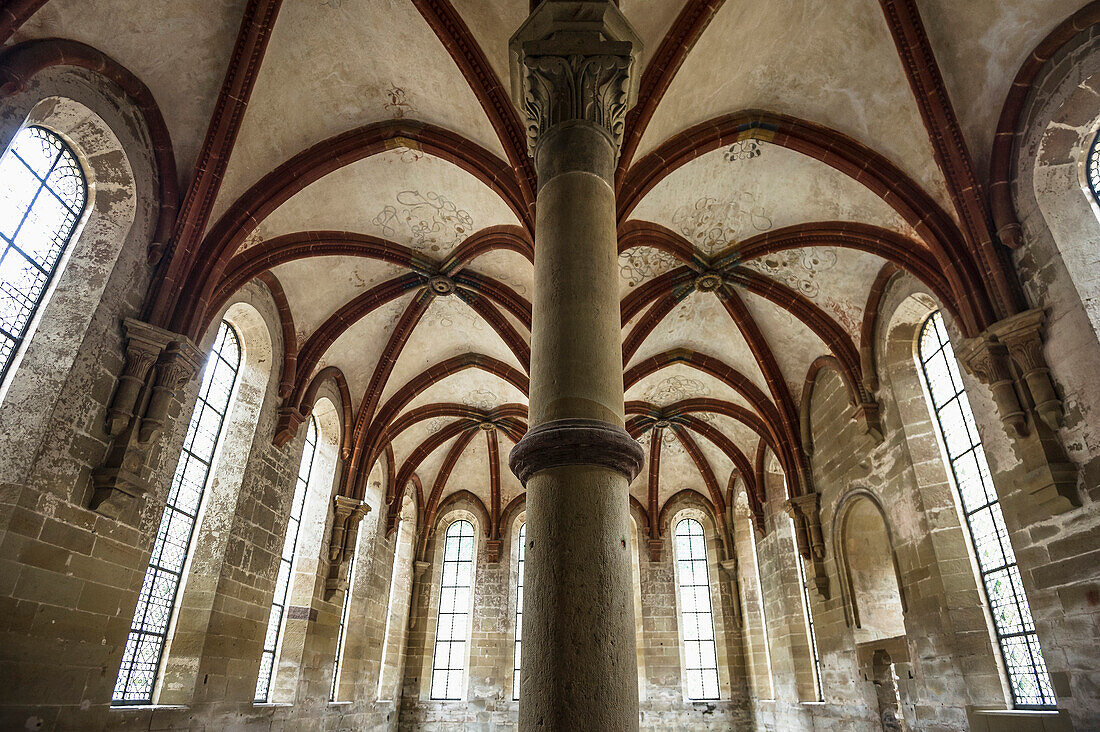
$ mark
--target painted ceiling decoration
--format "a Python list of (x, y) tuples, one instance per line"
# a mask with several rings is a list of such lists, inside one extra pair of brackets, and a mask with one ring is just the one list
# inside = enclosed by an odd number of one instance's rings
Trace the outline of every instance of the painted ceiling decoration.
[[(271, 292), (283, 336), (276, 445), (294, 439), (326, 384), (341, 397), (341, 494), (360, 499), (380, 466), (390, 531), (396, 528), (405, 492), (413, 492), (422, 528), (459, 500), (482, 514), (492, 557), (509, 517), (523, 507), (523, 488), (507, 468), (508, 453), (527, 430), (536, 185), (524, 127), (508, 92), (508, 38), (530, 11), (527, 0), (243, 0), (174, 2), (166, 23), (143, 0), (100, 0), (93, 11), (79, 0), (5, 0), (0, 15), (0, 95), (16, 93), (52, 67), (76, 67), (107, 79), (139, 110), (154, 153), (160, 210), (149, 254), (157, 275), (142, 318), (198, 341), (237, 291), (255, 279)], [(1021, 306), (1021, 294), (1003, 252), (1020, 241), (1008, 183), (1015, 131), (1035, 71), (1069, 36), (1100, 21), (1100, 2), (1050, 0), (1041, 13), (1024, 0), (969, 0), (964, 13), (945, 0), (846, 0), (831, 3), (620, 0), (645, 43), (638, 103), (626, 116), (616, 177), (626, 428), (646, 451), (648, 463), (631, 486), (631, 513), (657, 553), (665, 534), (664, 507), (686, 491), (725, 525), (742, 490), (751, 516), (762, 517), (764, 470), (772, 462), (783, 469), (792, 497), (813, 492), (806, 409), (818, 373), (831, 368), (843, 380), (854, 420), (878, 435), (877, 383), (871, 337), (887, 280), (903, 272), (927, 286), (964, 335), (974, 335)], [(165, 48), (156, 64), (140, 49)]]

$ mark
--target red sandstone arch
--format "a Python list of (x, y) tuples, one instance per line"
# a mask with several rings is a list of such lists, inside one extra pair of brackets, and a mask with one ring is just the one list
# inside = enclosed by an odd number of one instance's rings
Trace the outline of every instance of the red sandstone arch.
[(329, 138), (296, 155), (263, 177), (231, 205), (200, 243), (196, 251), (177, 251), (168, 272), (158, 288), (158, 297), (150, 314), (154, 322), (167, 323), (174, 332), (190, 333), (198, 327), (216, 286), (229, 260), (258, 223), (295, 194), (335, 170), (399, 145), (415, 148), (453, 163), (483, 182), (500, 196), (527, 227), (531, 227), (530, 215), (511, 169), (486, 150), (457, 134), (433, 125), (404, 120), (372, 124)]
[(751, 110), (716, 118), (682, 131), (632, 166), (624, 179), (619, 200), (619, 220), (624, 221), (645, 195), (673, 171), (707, 152), (743, 139), (757, 139), (785, 147), (812, 157), (853, 178), (885, 201), (929, 244), (936, 259), (943, 267), (954, 292), (961, 296), (973, 296), (980, 330), (994, 321), (993, 307), (977, 264), (956, 224), (944, 210), (908, 176), (887, 159), (853, 139), (826, 127), (778, 113)]
[(296, 375), (297, 353), (298, 353), (297, 336), (292, 313), (284, 291), (277, 277), (272, 272), (263, 272), (257, 277), (268, 289), (275, 303), (280, 322), (283, 344), (283, 360), (278, 391), (280, 398), (286, 399), (292, 391)]
[(510, 365), (488, 356), (476, 353), (468, 353), (445, 360), (420, 373), (403, 386), (378, 410), (377, 414), (369, 424), (361, 420), (363, 415), (362, 409), (358, 416), (352, 461), (345, 475), (345, 484), (342, 490), (346, 495), (361, 496), (362, 480), (357, 475), (367, 471), (377, 458), (382, 448), (380, 434), (418, 393), (435, 382), (470, 368), (477, 368), (494, 375), (511, 384), (524, 394), (528, 392), (529, 384), (528, 377)]
[[(0, 98), (23, 90), (34, 75), (50, 67), (63, 66), (82, 68), (98, 74), (118, 87), (133, 104), (141, 116), (150, 137), (157, 175), (158, 195), (158, 218), (150, 249), (150, 258), (157, 259), (171, 236), (180, 202), (175, 156), (169, 132), (154, 96), (141, 80), (124, 66), (95, 48), (73, 40), (53, 38), (29, 41), (4, 49), (0, 54)], [(45, 0), (13, 0), (0, 10), (0, 44), (43, 4)]]
[(312, 411), (315, 405), (319, 388), (327, 381), (332, 381), (340, 396), (342, 419), (341, 457), (345, 460), (350, 456), (353, 425), (352, 405), (350, 391), (345, 377), (342, 371), (336, 366), (327, 366), (316, 374), (310, 382), (303, 396), (299, 409), (300, 414), (307, 417)]
[(1041, 68), (1080, 32), (1100, 23), (1100, 0), (1093, 0), (1065, 20), (1046, 36), (1030, 53), (1015, 77), (1007, 95), (999, 118), (990, 157), (989, 188), (991, 210), (997, 235), (1003, 244), (1014, 249), (1023, 244), (1021, 227), (1018, 218), (1011, 188), (1013, 176), (1013, 159), (1019, 136), (1025, 105)]

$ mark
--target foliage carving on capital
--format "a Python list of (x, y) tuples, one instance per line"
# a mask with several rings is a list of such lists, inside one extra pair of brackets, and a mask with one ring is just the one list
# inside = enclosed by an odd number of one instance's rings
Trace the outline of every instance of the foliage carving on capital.
[(525, 76), (523, 105), (526, 121), (529, 152), (533, 152), (540, 138), (552, 127), (561, 123), (576, 120), (589, 121), (601, 127), (610, 134), (617, 149), (621, 145), (626, 114), (632, 104), (629, 95), (629, 76), (633, 61), (630, 55), (604, 55), (586, 56), (577, 54), (568, 56), (526, 56), (525, 61)]
[(1020, 403), (1015, 387), (1008, 350), (1003, 343), (988, 335), (984, 335), (965, 340), (957, 352), (958, 361), (982, 383), (990, 387), (1003, 423), (1010, 435), (1020, 439), (1029, 435), (1026, 416)]
[(370, 507), (364, 502), (342, 495), (336, 495), (334, 499), (333, 521), (328, 550), (329, 564), (329, 573), (326, 579), (325, 599), (330, 600), (347, 587), (346, 567), (353, 558), (361, 519), (370, 511)]
[(573, 121), (591, 122), (606, 131), (618, 149), (622, 141), (626, 114), (636, 101), (640, 79), (636, 66), (642, 47), (640, 39), (616, 5), (610, 0), (557, 0), (541, 3), (510, 40), (512, 98), (525, 116), (529, 151), (532, 155), (540, 139), (556, 125)]

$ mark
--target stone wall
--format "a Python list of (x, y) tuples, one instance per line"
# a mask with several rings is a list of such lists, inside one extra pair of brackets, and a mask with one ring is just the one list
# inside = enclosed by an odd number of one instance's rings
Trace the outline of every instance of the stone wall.
[[(400, 722), (401, 729), (439, 729), (461, 725), (466, 729), (514, 729), (518, 715), (518, 702), (513, 700), (512, 679), (516, 589), (516, 535), (520, 521), (514, 523), (506, 540), (513, 549), (495, 563), (487, 562), (484, 538), (480, 531), (475, 573), (471, 663), (466, 701), (436, 701), (430, 699), (430, 677), (442, 553), (441, 539), (449, 523), (460, 516), (478, 524), (471, 513), (460, 511), (442, 517), (427, 549), (432, 565), (427, 569), (413, 609), (415, 626), (410, 630)], [(708, 518), (706, 528), (716, 632), (719, 637), (719, 657), (722, 700), (691, 703), (685, 699), (680, 677), (681, 661), (676, 592), (671, 541), (666, 531), (666, 546), (659, 560), (651, 561), (646, 547), (638, 554), (642, 614), (640, 640), (644, 672), (641, 682), (641, 725), (643, 729), (737, 729), (751, 723), (739, 633), (732, 615), (732, 590), (718, 565), (719, 545)]]

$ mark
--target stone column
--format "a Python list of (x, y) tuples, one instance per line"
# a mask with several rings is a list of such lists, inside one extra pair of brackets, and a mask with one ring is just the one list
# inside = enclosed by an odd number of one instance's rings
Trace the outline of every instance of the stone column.
[(525, 115), (538, 178), (531, 371), (530, 430), (510, 455), (510, 466), (527, 488), (524, 622), (519, 724), (521, 729), (638, 729), (638, 693), (631, 569), (628, 484), (642, 467), (643, 451), (625, 430), (618, 289), (614, 179), (624, 116), (636, 97), (639, 40), (611, 0), (565, 1), (545, 0), (511, 40), (513, 94)]

